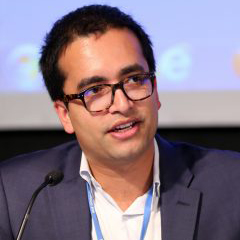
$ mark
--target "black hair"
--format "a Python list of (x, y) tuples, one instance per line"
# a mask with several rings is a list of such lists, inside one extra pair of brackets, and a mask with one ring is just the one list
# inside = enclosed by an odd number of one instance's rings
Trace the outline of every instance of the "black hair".
[(151, 40), (140, 25), (136, 22), (135, 22), (131, 16), (124, 13), (117, 8), (105, 5), (89, 5), (75, 10), (64, 16), (54, 24), (50, 32), (46, 36), (44, 45), (42, 46), (41, 57), (39, 62), (44, 81), (51, 98), (54, 101), (62, 99), (64, 94), (63, 90), (65, 78), (64, 74), (58, 66), (58, 62), (59, 58), (68, 45), (74, 41), (78, 36), (87, 36), (93, 33), (98, 33), (102, 34), (111, 28), (115, 28), (119, 29), (126, 28), (133, 32), (140, 42), (143, 54), (148, 64), (149, 70), (154, 73), (155, 69), (155, 61), (153, 53)]

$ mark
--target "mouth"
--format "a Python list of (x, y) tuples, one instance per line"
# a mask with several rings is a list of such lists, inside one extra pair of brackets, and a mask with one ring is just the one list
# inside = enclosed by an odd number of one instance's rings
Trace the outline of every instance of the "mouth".
[(118, 125), (113, 127), (109, 132), (119, 132), (119, 133), (127, 131), (133, 128), (138, 124), (139, 124), (139, 121), (133, 121), (123, 124)]
[(113, 138), (121, 141), (129, 139), (133, 137), (139, 132), (142, 121), (141, 121), (138, 119), (128, 119), (130, 120), (116, 122), (108, 132), (110, 135)]

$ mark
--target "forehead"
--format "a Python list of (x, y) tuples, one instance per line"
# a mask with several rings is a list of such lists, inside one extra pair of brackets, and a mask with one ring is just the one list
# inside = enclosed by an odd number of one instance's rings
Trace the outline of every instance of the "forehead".
[(123, 68), (132, 65), (137, 64), (143, 67), (144, 70), (148, 71), (148, 65), (143, 55), (141, 46), (138, 39), (136, 37), (130, 30), (124, 29), (111, 29), (103, 34), (92, 34), (86, 37), (78, 37), (67, 47), (60, 57), (59, 62), (59, 66), (65, 76), (65, 85), (68, 85), (69, 82), (73, 83), (79, 81), (83, 78), (86, 78), (94, 76), (103, 76), (107, 78), (116, 78)]

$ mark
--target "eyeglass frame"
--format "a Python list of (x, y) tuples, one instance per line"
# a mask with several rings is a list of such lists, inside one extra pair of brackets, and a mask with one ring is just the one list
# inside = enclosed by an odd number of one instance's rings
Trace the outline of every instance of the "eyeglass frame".
[[(143, 72), (145, 73), (141, 73), (131, 76), (130, 76), (117, 83), (113, 84), (99, 84), (88, 88), (79, 93), (75, 94), (64, 94), (64, 96), (62, 100), (66, 106), (67, 106), (70, 101), (78, 99), (82, 101), (83, 104), (87, 111), (95, 113), (104, 111), (110, 108), (112, 105), (114, 101), (114, 99), (115, 93), (117, 89), (121, 89), (127, 99), (131, 101), (140, 101), (144, 100), (148, 98), (153, 94), (154, 88), (154, 81), (156, 77), (155, 73), (153, 72)], [(85, 92), (91, 90), (89, 89), (93, 88), (97, 86), (107, 86), (111, 87), (112, 95), (112, 97), (110, 105), (108, 107), (101, 110), (94, 111), (90, 111), (87, 106), (85, 101), (84, 96)], [(123, 87), (125, 82), (129, 80), (132, 77), (138, 76), (140, 75), (146, 75), (150, 79), (152, 86), (152, 90), (151, 94), (143, 98), (135, 100), (130, 98), (125, 91), (124, 87)]]

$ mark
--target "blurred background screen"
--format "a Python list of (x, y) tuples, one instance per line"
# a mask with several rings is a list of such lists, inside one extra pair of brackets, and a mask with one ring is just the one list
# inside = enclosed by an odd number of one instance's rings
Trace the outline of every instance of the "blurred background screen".
[(1, 112), (0, 129), (43, 129), (54, 128), (58, 129), (60, 125), (50, 100), (46, 92), (38, 66), (40, 50), (45, 36), (55, 21), (65, 14), (81, 6), (96, 3), (107, 4), (118, 7), (135, 18), (152, 38), (157, 66), (158, 89), (162, 108), (159, 112), (159, 126), (173, 127), (190, 126), (240, 126), (240, 33), (239, 29), (240, 23), (239, 11), (240, 7), (240, 0), (218, 1), (220, 0), (184, 1), (136, 1), (122, 0), (100, 1), (62, 1), (50, 0), (34, 1), (26, 0), (22, 1), (0, 0), (0, 7), (0, 106)]

